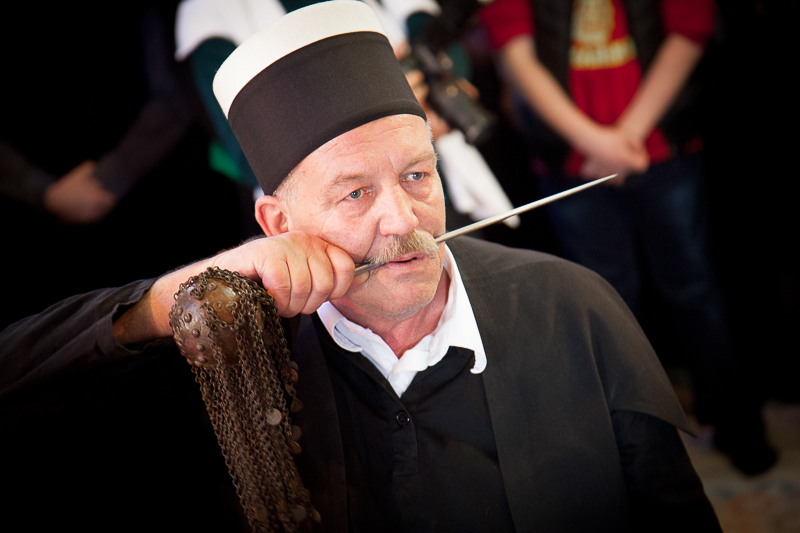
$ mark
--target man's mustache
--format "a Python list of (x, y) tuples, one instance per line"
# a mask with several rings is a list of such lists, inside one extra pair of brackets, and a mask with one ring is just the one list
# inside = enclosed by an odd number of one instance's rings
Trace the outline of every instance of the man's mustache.
[(388, 238), (387, 243), (373, 256), (365, 259), (363, 263), (370, 263), (385, 264), (399, 259), (409, 254), (416, 253), (423, 253), (431, 257), (437, 257), (439, 252), (438, 246), (435, 242), (432, 236), (416, 230), (411, 233), (404, 235), (394, 235)]

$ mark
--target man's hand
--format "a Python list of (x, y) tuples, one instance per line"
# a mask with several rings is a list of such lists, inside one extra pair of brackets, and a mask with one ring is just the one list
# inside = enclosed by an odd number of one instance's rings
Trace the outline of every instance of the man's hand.
[(117, 200), (113, 194), (105, 189), (95, 177), (96, 162), (87, 160), (76, 167), (46, 189), (44, 197), (45, 208), (66, 224), (90, 224), (100, 221), (115, 207)]
[(344, 296), (352, 282), (355, 268), (354, 262), (347, 252), (315, 236), (302, 232), (290, 232), (272, 237), (254, 240), (212, 258), (211, 266), (237, 271), (241, 274), (263, 284), (273, 298), (279, 314), (285, 317), (312, 313), (326, 301)]
[[(172, 336), (168, 314), (174, 302), (173, 295), (178, 291), (179, 285), (192, 276), (212, 267), (235, 271), (262, 284), (274, 298), (276, 307), (281, 316), (288, 317), (302, 313), (306, 314), (313, 313), (323, 302), (343, 296), (353, 283), (355, 263), (347, 252), (315, 236), (302, 232), (290, 232), (284, 234), (252, 240), (238, 247), (170, 273), (157, 280), (153, 286), (138, 303), (119, 318), (114, 324), (114, 334), (118, 342), (123, 345)], [(368, 274), (358, 277), (359, 284), (367, 279)]]

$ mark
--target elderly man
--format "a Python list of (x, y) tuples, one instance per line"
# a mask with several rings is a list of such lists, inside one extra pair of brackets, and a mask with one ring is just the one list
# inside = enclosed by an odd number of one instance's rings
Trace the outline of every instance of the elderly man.
[[(289, 326), (296, 339), (292, 355), (301, 377), (295, 388), (306, 407), (293, 417), (302, 434), (297, 466), (326, 531), (533, 531), (720, 530), (675, 428), (687, 425), (656, 357), (625, 304), (601, 278), (578, 266), (537, 252), (513, 250), (463, 237), (448, 247), (433, 242), (445, 229), (443, 192), (424, 115), (370, 9), (359, 2), (328, 2), (293, 12), (242, 45), (219, 70), (214, 91), (265, 191), (275, 192), (258, 200), (256, 218), (267, 236), (152, 280), (76, 297), (6, 329), (2, 339), (2, 392), (7, 398), (80, 368), (90, 373), (104, 363), (135, 358), (177, 357), (171, 338), (168, 314), (179, 283), (211, 266), (237, 271), (267, 287), (282, 317), (303, 316)], [(369, 260), (384, 266), (354, 278), (355, 265)]]

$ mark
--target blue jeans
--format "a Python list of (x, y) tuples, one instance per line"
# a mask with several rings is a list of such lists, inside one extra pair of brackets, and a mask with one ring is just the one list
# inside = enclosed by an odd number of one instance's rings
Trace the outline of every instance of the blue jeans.
[[(629, 177), (623, 187), (599, 185), (547, 206), (550, 221), (565, 257), (598, 272), (617, 290), (635, 314), (640, 316), (643, 282), (648, 277), (664, 308), (670, 339), (683, 354), (692, 371), (697, 397), (698, 415), (705, 419), (716, 418), (724, 398), (730, 394), (735, 364), (722, 297), (711, 263), (707, 246), (707, 225), (706, 208), (703, 202), (703, 164), (701, 155), (692, 155), (653, 165), (645, 174)], [(540, 176), (541, 193), (549, 195), (579, 184), (580, 179), (559, 175)]]

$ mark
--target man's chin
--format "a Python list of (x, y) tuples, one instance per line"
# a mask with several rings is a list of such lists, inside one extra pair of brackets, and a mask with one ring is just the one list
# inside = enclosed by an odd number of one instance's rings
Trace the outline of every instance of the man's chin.
[[(393, 302), (386, 299), (382, 299), (378, 301), (369, 301), (361, 302), (357, 307), (361, 310), (360, 314), (367, 317), (371, 320), (379, 319), (388, 321), (401, 322), (411, 318), (421, 310), (431, 303), (433, 296), (415, 294), (413, 299), (399, 299)], [(359, 319), (354, 321), (359, 323)]]
[(442, 270), (438, 265), (438, 260), (429, 258), (415, 265), (402, 264), (396, 265), (390, 263), (371, 272), (369, 279), (334, 303), (344, 315), (343, 307), (357, 314), (383, 318), (393, 320), (405, 320), (432, 302), (442, 277)]

